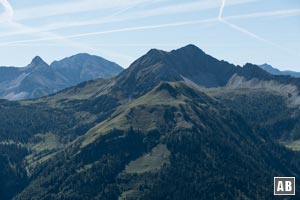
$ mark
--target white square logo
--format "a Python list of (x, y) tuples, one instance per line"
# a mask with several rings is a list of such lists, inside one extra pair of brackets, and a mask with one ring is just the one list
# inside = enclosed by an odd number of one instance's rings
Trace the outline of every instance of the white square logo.
[(274, 195), (295, 195), (295, 177), (274, 177)]

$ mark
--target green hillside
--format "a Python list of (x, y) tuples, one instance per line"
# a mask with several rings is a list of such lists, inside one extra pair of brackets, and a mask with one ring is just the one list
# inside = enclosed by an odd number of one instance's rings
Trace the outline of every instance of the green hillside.
[(30, 184), (14, 199), (41, 198), (50, 199), (193, 199), (201, 198), (206, 199), (216, 198), (233, 199), (243, 198), (254, 199), (269, 199), (272, 195), (272, 186), (273, 176), (280, 175), (294, 175), (299, 174), (299, 155), (278, 145), (266, 136), (262, 136), (254, 130), (237, 114), (198, 90), (189, 86), (182, 82), (176, 83), (162, 83), (143, 96), (117, 109), (110, 118), (98, 124), (61, 152), (39, 166), (32, 175)]
[[(273, 176), (294, 176), (299, 179), (300, 170), (299, 99), (297, 84), (299, 79), (283, 76), (273, 76), (254, 65), (247, 64), (244, 68), (213, 58), (191, 44), (180, 49), (168, 52), (153, 49), (137, 60), (127, 69), (117, 76), (112, 78), (88, 81), (43, 98), (23, 101), (0, 100), (0, 199), (7, 200), (37, 199), (42, 200), (75, 200), (94, 199), (121, 200), (138, 199), (142, 200), (159, 199), (186, 200), (203, 199), (273, 199)], [(296, 197), (299, 198), (300, 193), (296, 192)]]

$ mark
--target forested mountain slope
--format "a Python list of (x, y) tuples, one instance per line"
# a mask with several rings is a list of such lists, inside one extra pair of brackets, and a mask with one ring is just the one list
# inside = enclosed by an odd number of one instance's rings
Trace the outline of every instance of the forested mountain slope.
[(0, 199), (164, 199), (273, 199), (273, 176), (299, 176), (300, 154), (285, 147), (288, 142), (298, 141), (297, 127), (299, 79), (283, 76), (273, 76), (254, 65), (248, 64), (243, 67), (235, 66), (224, 61), (220, 61), (206, 54), (194, 45), (188, 46), (169, 52), (154, 49), (135, 61), (131, 66), (120, 74), (112, 78), (91, 80), (42, 98), (31, 100), (13, 102), (4, 100), (0, 101), (0, 152), (1, 166), (0, 181)]

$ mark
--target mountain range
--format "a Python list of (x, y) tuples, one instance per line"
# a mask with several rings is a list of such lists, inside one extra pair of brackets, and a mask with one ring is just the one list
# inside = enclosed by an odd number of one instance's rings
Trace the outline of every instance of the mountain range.
[(271, 74), (276, 75), (289, 75), (295, 77), (300, 77), (300, 72), (296, 72), (288, 70), (282, 71), (278, 70), (280, 69), (275, 68), (270, 65), (265, 63), (266, 64), (258, 65), (260, 67)]
[(70, 87), (82, 82), (98, 78), (108, 78), (120, 73), (123, 69), (118, 65), (112, 62), (106, 60), (100, 57), (87, 54), (78, 54), (59, 61), (54, 61), (50, 66), (38, 56), (34, 58), (30, 64), (25, 67), (0, 67), (0, 98), (11, 100), (32, 99), (48, 95), (59, 91), (68, 87)]
[[(131, 66), (114, 77), (87, 81), (48, 96), (31, 100), (17, 101), (0, 100), (0, 199), (6, 200), (41, 199), (96, 199), (119, 200), (139, 199), (143, 200), (158, 199), (190, 200), (195, 199), (273, 199), (273, 176), (294, 176), (298, 180), (300, 173), (300, 129), (299, 125), (300, 113), (300, 79), (290, 76), (272, 75), (259, 67), (249, 63), (242, 67), (219, 60), (207, 54), (194, 45), (189, 45), (169, 52), (153, 49), (131, 64)], [(299, 198), (300, 194), (297, 190), (295, 198)]]

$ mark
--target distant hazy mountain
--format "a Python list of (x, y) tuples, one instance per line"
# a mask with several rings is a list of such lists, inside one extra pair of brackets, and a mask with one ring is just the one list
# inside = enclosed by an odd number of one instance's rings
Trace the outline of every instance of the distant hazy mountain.
[(63, 89), (77, 84), (81, 82), (98, 78), (107, 78), (115, 75), (122, 71), (122, 68), (118, 65), (112, 62), (106, 60), (100, 57), (87, 54), (78, 54), (71, 57), (58, 61), (53, 62), (50, 66), (39, 57), (35, 57), (30, 64), (23, 68), (11, 67), (0, 67), (0, 98), (5, 99), (12, 100), (31, 99), (51, 94)]
[(98, 78), (107, 78), (117, 74), (121, 72), (122, 68), (115, 63), (106, 60), (100, 57), (82, 53), (63, 59), (59, 61), (54, 61), (50, 66), (61, 74), (73, 85), (77, 84), (81, 82)]
[(275, 68), (270, 65), (265, 63), (266, 64), (258, 65), (260, 67), (271, 74), (276, 75), (288, 75), (296, 77), (300, 77), (300, 72), (288, 71), (290, 70), (280, 71), (279, 69)]

